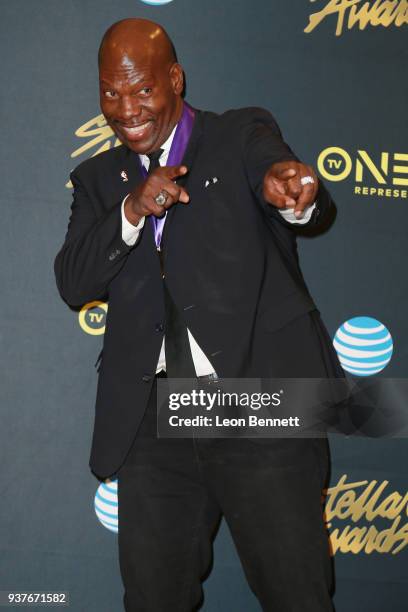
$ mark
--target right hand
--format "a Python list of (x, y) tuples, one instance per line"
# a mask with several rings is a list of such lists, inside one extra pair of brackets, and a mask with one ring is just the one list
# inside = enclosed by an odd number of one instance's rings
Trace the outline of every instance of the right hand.
[[(125, 203), (124, 210), (126, 217), (132, 224), (137, 225), (142, 217), (153, 214), (158, 217), (162, 216), (164, 211), (175, 203), (180, 202), (186, 204), (189, 202), (189, 196), (186, 190), (174, 182), (177, 177), (185, 175), (188, 171), (187, 166), (165, 166), (159, 167), (152, 171), (143, 182), (141, 182), (127, 198)], [(166, 203), (162, 206), (157, 204), (154, 198), (159, 194), (161, 190), (165, 190), (169, 195)]]

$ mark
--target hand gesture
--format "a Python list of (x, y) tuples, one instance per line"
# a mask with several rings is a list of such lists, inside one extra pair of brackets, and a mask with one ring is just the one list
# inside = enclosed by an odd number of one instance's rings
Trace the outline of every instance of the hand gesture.
[(294, 213), (297, 218), (302, 218), (304, 210), (315, 202), (318, 189), (318, 179), (316, 174), (312, 167), (303, 163), (294, 161), (287, 161), (273, 164), (269, 169), (265, 175), (263, 185), (263, 196), (268, 203), (279, 209), (294, 208)]
[(128, 197), (125, 203), (124, 211), (127, 218), (132, 224), (137, 225), (142, 217), (152, 214), (160, 218), (166, 210), (175, 203), (180, 202), (186, 204), (189, 202), (189, 196), (186, 190), (175, 182), (176, 177), (185, 175), (188, 171), (187, 166), (163, 166), (154, 169), (147, 177), (144, 181), (140, 183)]

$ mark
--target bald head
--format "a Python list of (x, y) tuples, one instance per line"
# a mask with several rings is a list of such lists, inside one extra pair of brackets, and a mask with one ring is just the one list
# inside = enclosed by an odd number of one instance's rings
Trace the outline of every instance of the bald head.
[(137, 18), (128, 18), (115, 23), (105, 32), (100, 45), (98, 55), (98, 60), (99, 66), (103, 60), (104, 55), (128, 55), (141, 58), (156, 56), (161, 61), (167, 63), (172, 63), (177, 62), (177, 58), (174, 46), (170, 38), (164, 28), (160, 25), (154, 22), (148, 20)]
[(108, 123), (121, 141), (132, 150), (141, 154), (148, 153), (158, 149), (166, 140), (179, 120), (183, 110), (182, 96), (184, 87), (183, 69), (178, 63), (173, 45), (167, 33), (160, 25), (147, 20), (134, 18), (120, 21), (112, 25), (103, 36), (99, 51), (99, 72), (101, 109)]

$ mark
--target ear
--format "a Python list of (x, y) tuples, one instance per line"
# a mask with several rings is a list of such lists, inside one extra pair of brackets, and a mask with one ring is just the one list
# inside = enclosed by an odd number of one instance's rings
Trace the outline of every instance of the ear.
[(184, 74), (183, 69), (181, 65), (177, 63), (173, 63), (169, 71), (170, 80), (171, 80), (173, 92), (177, 95), (181, 95), (184, 85)]

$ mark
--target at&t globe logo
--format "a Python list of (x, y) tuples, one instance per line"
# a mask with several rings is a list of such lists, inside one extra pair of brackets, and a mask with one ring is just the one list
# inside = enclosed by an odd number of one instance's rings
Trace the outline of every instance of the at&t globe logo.
[(171, 2), (173, 0), (141, 0), (143, 3), (151, 5), (163, 5)]
[(393, 343), (391, 335), (386, 327), (379, 321), (371, 317), (364, 316), (349, 319), (340, 326), (335, 335), (333, 342), (334, 348), (336, 349), (340, 362), (344, 370), (357, 376), (370, 376), (378, 373), (384, 369), (390, 362), (393, 350)]
[(102, 525), (117, 534), (118, 530), (118, 510), (117, 487), (117, 480), (102, 483), (98, 488), (96, 492), (94, 502), (95, 512)]

